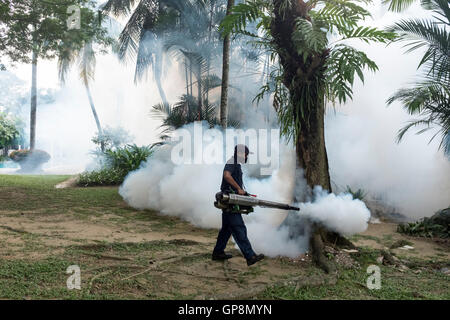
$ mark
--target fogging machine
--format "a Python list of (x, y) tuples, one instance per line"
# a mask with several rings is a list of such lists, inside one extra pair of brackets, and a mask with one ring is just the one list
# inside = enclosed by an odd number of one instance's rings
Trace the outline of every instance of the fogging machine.
[(248, 214), (254, 211), (254, 207), (258, 206), (260, 207), (281, 209), (284, 210), (291, 210), (300, 211), (300, 209), (286, 204), (264, 200), (259, 199), (254, 195), (248, 194), (244, 195), (240, 195), (231, 193), (218, 192), (215, 197), (216, 201), (214, 202), (214, 206), (219, 209), (236, 213)]

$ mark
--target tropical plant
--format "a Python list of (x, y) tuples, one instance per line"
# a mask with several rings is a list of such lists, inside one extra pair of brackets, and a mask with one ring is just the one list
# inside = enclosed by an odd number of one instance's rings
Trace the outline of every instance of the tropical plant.
[(1, 113), (0, 114), (0, 149), (8, 150), (6, 149), (13, 144), (19, 136), (19, 131), (17, 128), (15, 123), (10, 119)]
[(140, 147), (135, 144), (131, 145), (128, 145), (122, 148), (119, 148), (115, 150), (106, 150), (105, 155), (107, 167), (125, 170), (126, 172), (130, 172), (138, 169), (142, 162), (146, 161), (148, 157), (149, 157), (153, 154), (154, 150), (153, 151), (154, 146), (144, 146)]
[(403, 233), (411, 236), (426, 237), (430, 237), (450, 238), (450, 208), (448, 208), (440, 211), (431, 217), (427, 217), (423, 218), (416, 222), (399, 224), (396, 230), (400, 233)]
[[(61, 44), (70, 43), (72, 47), (81, 48), (87, 38), (95, 34), (102, 33), (103, 29), (98, 25), (96, 13), (92, 9), (94, 4), (92, 0), (69, 0), (62, 2), (31, 0), (9, 0), (0, 12), (0, 50), (14, 62), (32, 63), (32, 71), (30, 113), (30, 150), (35, 149), (36, 131), (37, 87), (37, 67), (39, 59), (51, 59), (57, 56), (62, 48)], [(70, 16), (69, 6), (76, 6), (80, 8), (80, 28), (68, 29), (68, 23)]]
[[(228, 104), (228, 95), (229, 75), (230, 53), (230, 36), (228, 33), (224, 38), (223, 48), (222, 71), (221, 97), (220, 104), (220, 121), (223, 128), (227, 128)], [(226, 14), (228, 17), (231, 13), (232, 8), (236, 2), (233, 0), (227, 0), (227, 10)]]
[(104, 160), (102, 163), (102, 168), (99, 170), (90, 171), (82, 173), (78, 178), (77, 184), (81, 186), (110, 185), (118, 185), (122, 183), (127, 175), (132, 171), (139, 169), (142, 163), (146, 161), (153, 154), (155, 145), (149, 146), (144, 146), (140, 147), (134, 144), (132, 145), (128, 145), (114, 149), (107, 149), (103, 154)]
[(367, 195), (367, 192), (363, 189), (360, 188), (356, 190), (354, 190), (349, 186), (347, 186), (346, 191), (348, 193), (352, 195), (353, 199), (364, 200)]
[(133, 138), (127, 130), (122, 127), (114, 127), (106, 126), (102, 132), (97, 132), (95, 136), (92, 138), (92, 142), (100, 147), (100, 152), (103, 154), (107, 150), (114, 150), (119, 148), (131, 142)]
[[(86, 40), (82, 48), (72, 45), (72, 43), (63, 43), (61, 46), (61, 51), (58, 57), (58, 62), (59, 78), (64, 84), (68, 72), (72, 64), (76, 63), (78, 64), (79, 76), (85, 87), (88, 99), (91, 109), (99, 133), (101, 136), (103, 131), (100, 122), (95, 106), (90, 88), (89, 83), (94, 80), (96, 61), (96, 52), (93, 45), (100, 46), (100, 52), (105, 53), (106, 47), (113, 44), (113, 40), (104, 33), (98, 33), (93, 35), (93, 38)], [(102, 142), (101, 149), (105, 151), (105, 147)]]
[[(277, 66), (255, 100), (261, 99), (265, 94), (273, 94), (274, 106), (278, 113), (282, 134), (295, 142), (298, 164), (303, 170), (308, 185), (312, 187), (317, 185), (331, 192), (331, 188), (324, 134), (324, 121), (325, 105), (327, 101), (343, 103), (352, 97), (352, 86), (356, 77), (364, 81), (363, 69), (378, 70), (377, 65), (363, 52), (349, 45), (347, 40), (354, 39), (369, 43), (376, 42), (385, 43), (395, 37), (394, 33), (359, 24), (371, 15), (363, 6), (371, 0), (334, 0), (330, 1), (312, 0), (308, 1), (298, 0), (249, 0), (234, 7), (231, 14), (224, 19), (221, 29), (224, 34), (235, 33), (246, 35), (251, 38), (254, 45), (270, 52), (273, 63)], [(323, 241), (351, 245), (348, 241), (336, 234), (332, 234), (320, 226), (316, 226), (311, 244), (314, 261), (329, 272), (332, 268), (323, 255)], [(246, 27), (251, 23), (256, 23), (257, 32), (252, 32)], [(305, 199), (295, 199), (300, 202)]]
[[(172, 106), (168, 104), (160, 104), (153, 106), (151, 113), (163, 121), (161, 127), (163, 129), (161, 137), (164, 140), (168, 138), (168, 134), (174, 130), (178, 129), (187, 124), (197, 121), (206, 121), (211, 128), (220, 124), (220, 120), (217, 116), (217, 106), (209, 103), (203, 103), (202, 108), (199, 108), (197, 101), (198, 101), (195, 97), (188, 95), (183, 95), (180, 100)], [(239, 122), (232, 119), (227, 119), (227, 126), (239, 128)]]
[(426, 51), (417, 68), (423, 70), (422, 79), (409, 88), (400, 89), (388, 99), (388, 105), (396, 101), (400, 101), (405, 109), (412, 115), (420, 115), (419, 119), (411, 121), (398, 132), (398, 143), (402, 140), (407, 131), (415, 127), (423, 127), (417, 133), (422, 133), (433, 128), (438, 127), (437, 131), (432, 137), (430, 141), (440, 134), (441, 138), (439, 146), (446, 154), (450, 155), (450, 35), (449, 31), (450, 21), (450, 6), (448, 0), (431, 0), (423, 1), (427, 8), (434, 12), (434, 20), (401, 20), (390, 29), (399, 33), (398, 41), (407, 41), (408, 52), (426, 47)]

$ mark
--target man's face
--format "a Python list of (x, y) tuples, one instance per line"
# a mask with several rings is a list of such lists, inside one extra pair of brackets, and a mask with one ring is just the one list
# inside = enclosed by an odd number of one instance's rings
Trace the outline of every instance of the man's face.
[(247, 163), (248, 159), (248, 154), (244, 152), (239, 152), (238, 150), (237, 155), (237, 161), (240, 163)]

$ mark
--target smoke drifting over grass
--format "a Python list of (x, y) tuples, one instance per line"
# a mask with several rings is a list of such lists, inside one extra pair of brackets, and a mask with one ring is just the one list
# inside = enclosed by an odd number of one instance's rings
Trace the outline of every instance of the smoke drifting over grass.
[[(165, 145), (138, 170), (129, 174), (118, 192), (130, 206), (141, 209), (153, 209), (164, 215), (177, 216), (199, 227), (206, 228), (221, 228), (221, 213), (213, 204), (215, 193), (219, 191), (224, 165), (190, 164), (175, 164), (171, 161), (172, 145)], [(282, 224), (288, 213), (282, 210), (255, 208), (255, 212), (243, 218), (247, 224), (249, 238), (255, 251), (272, 257), (280, 255), (295, 257), (307, 250), (309, 242), (309, 221), (321, 223), (331, 230), (347, 235), (365, 231), (371, 214), (362, 201), (352, 199), (352, 195), (342, 195), (336, 196), (316, 189), (313, 194), (313, 202), (301, 204), (300, 215), (304, 218), (303, 233), (292, 233), (292, 228), (287, 224)], [(280, 165), (270, 177), (250, 178), (246, 169), (247, 165), (243, 165), (244, 175), (244, 182), (248, 192), (256, 194), (262, 199), (287, 203), (291, 203), (295, 193), (309, 193), (305, 184), (291, 173), (296, 172), (295, 163), (295, 154), (291, 146), (282, 145), (280, 152)], [(196, 152), (210, 150), (212, 143), (204, 139), (202, 144)], [(195, 126), (189, 125), (184, 128), (193, 132)], [(249, 145), (255, 142), (249, 140)], [(205, 137), (209, 136), (206, 130)], [(220, 145), (216, 148), (225, 148)]]

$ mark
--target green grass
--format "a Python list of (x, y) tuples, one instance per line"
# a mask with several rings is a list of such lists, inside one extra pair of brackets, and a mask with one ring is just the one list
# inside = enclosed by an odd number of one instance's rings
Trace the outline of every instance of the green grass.
[[(310, 287), (307, 286), (298, 288), (294, 285), (279, 285), (274, 287), (270, 287), (258, 298), (265, 299), (292, 299), (296, 300), (311, 299), (378, 299), (398, 300), (419, 299), (442, 299), (446, 300), (450, 299), (450, 277), (436, 270), (450, 263), (446, 261), (426, 260), (410, 258), (411, 262), (408, 266), (412, 269), (404, 272), (397, 271), (393, 266), (378, 265), (376, 259), (379, 255), (379, 251), (368, 248), (363, 248), (356, 256), (356, 260), (361, 264), (361, 268), (344, 269), (340, 269), (336, 285), (326, 285)], [(370, 275), (366, 272), (369, 265), (377, 265), (381, 268), (381, 290), (369, 290), (366, 285), (367, 279)], [(420, 268), (420, 275), (414, 273)], [(313, 271), (311, 276), (318, 273)]]
[[(183, 293), (177, 280), (170, 282), (170, 275), (185, 278), (183, 271), (196, 272), (207, 276), (211, 270), (222, 269), (210, 261), (210, 245), (187, 240), (165, 240), (130, 242), (120, 238), (111, 241), (87, 240), (81, 237), (73, 237), (69, 244), (59, 244), (59, 239), (66, 240), (57, 228), (44, 225), (42, 230), (22, 232), (19, 225), (13, 230), (0, 227), (0, 236), (13, 239), (2, 252), (7, 258), (0, 257), (0, 298), (7, 299), (191, 299), (219, 289), (215, 280), (210, 278), (192, 278), (193, 291), (197, 294)], [(164, 216), (150, 210), (139, 211), (127, 206), (119, 194), (117, 187), (102, 187), (55, 189), (55, 185), (69, 178), (69, 176), (24, 176), (0, 175), (0, 215), (18, 218), (22, 217), (29, 222), (39, 222), (43, 216), (51, 216), (50, 222), (71, 220), (83, 223), (97, 223), (114, 227), (123, 232), (147, 233), (146, 228), (169, 235), (197, 233), (214, 241), (218, 230), (201, 230), (175, 217)], [(358, 254), (352, 254), (362, 268), (338, 268), (338, 278), (335, 285), (308, 286), (284, 285), (269, 286), (258, 298), (275, 299), (450, 299), (450, 276), (436, 271), (448, 265), (444, 249), (433, 259), (408, 258), (409, 271), (401, 272), (392, 266), (381, 265), (382, 290), (370, 290), (366, 288), (367, 267), (376, 263), (380, 251), (363, 247)], [(307, 263), (299, 265), (286, 258), (267, 259), (252, 268), (230, 273), (235, 282), (245, 287), (252, 281), (264, 275), (274, 282), (297, 276), (314, 279), (322, 279), (325, 275), (321, 270)], [(69, 265), (79, 265), (82, 271), (82, 290), (67, 290), (66, 283), (68, 276), (65, 271)], [(380, 238), (358, 235), (351, 238), (372, 240), (385, 244), (394, 244), (394, 238), (387, 236)], [(282, 274), (269, 274), (265, 268), (272, 264), (289, 271)], [(138, 276), (133, 276), (147, 270), (156, 260), (161, 263), (157, 272), (145, 272)], [(53, 248), (48, 246), (44, 240), (54, 240)], [(174, 257), (181, 259), (171, 262)]]

